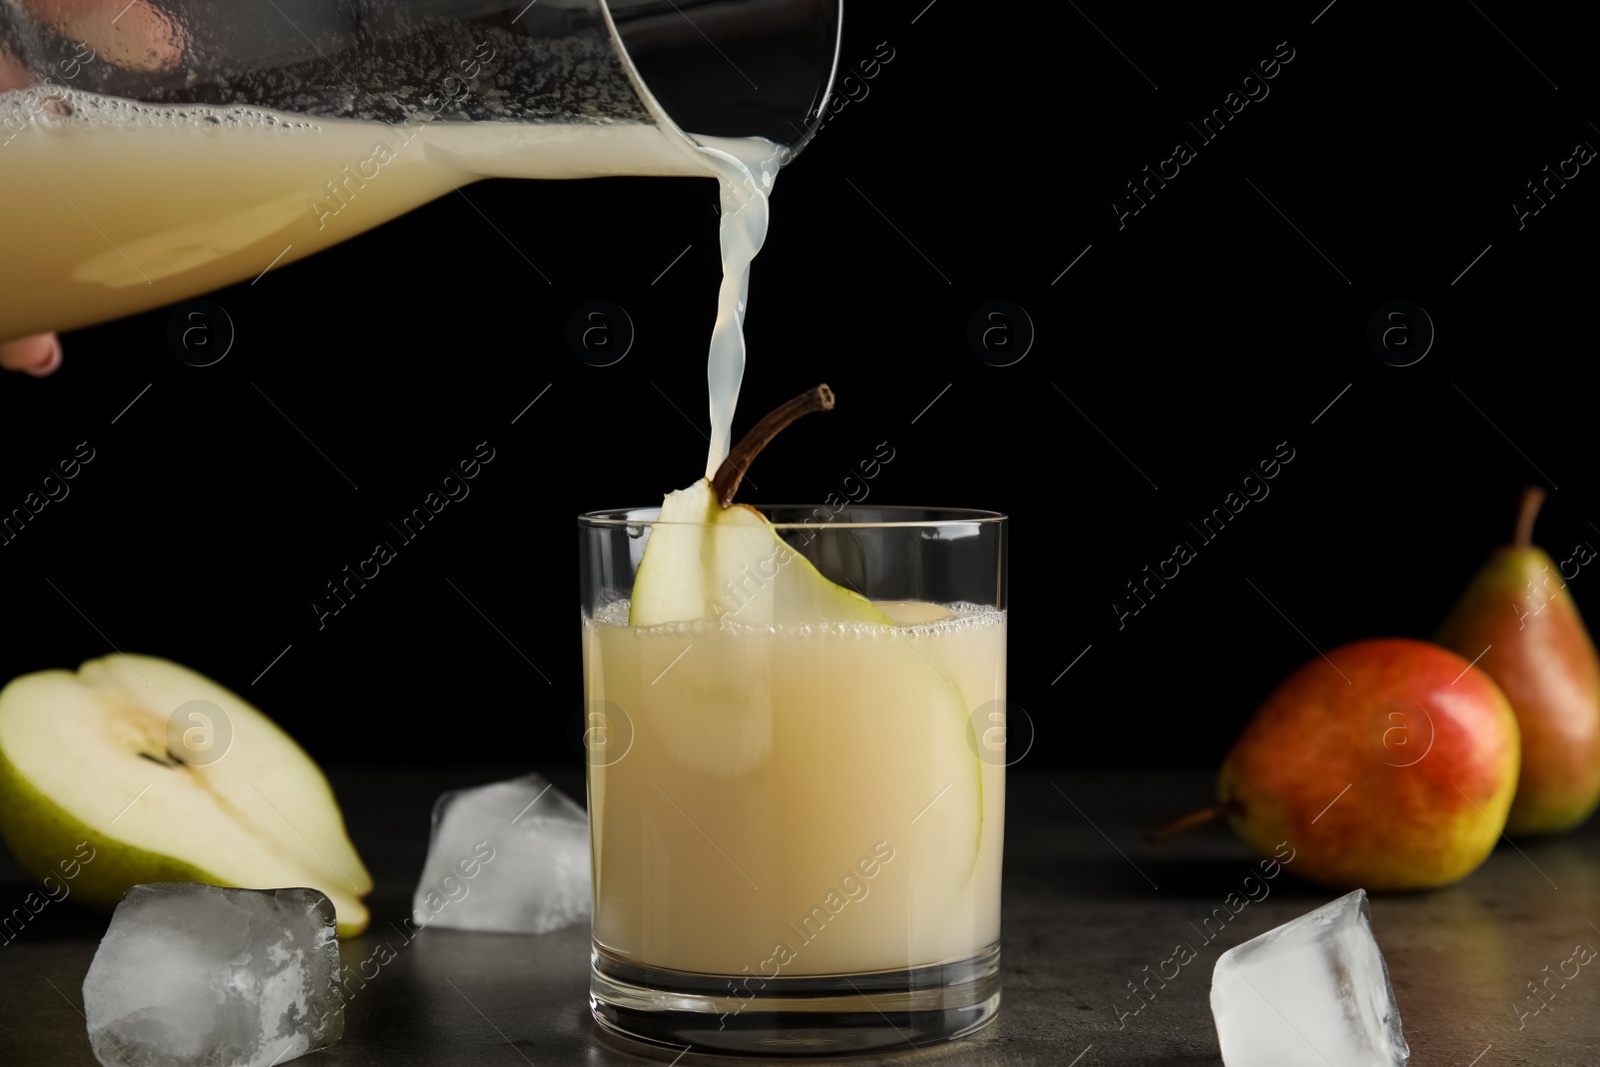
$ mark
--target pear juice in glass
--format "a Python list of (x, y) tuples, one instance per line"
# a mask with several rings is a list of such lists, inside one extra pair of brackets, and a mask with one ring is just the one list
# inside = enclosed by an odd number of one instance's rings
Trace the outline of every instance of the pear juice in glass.
[[(635, 1038), (747, 1053), (849, 1052), (944, 1040), (981, 1028), (998, 1008), (999, 899), (1004, 797), (1005, 517), (987, 512), (853, 506), (744, 509), (736, 522), (661, 522), (659, 508), (595, 513), (580, 518), (586, 732), (594, 882), (592, 1006), (602, 1025)], [(641, 568), (645, 547), (656, 538), (663, 549)]]

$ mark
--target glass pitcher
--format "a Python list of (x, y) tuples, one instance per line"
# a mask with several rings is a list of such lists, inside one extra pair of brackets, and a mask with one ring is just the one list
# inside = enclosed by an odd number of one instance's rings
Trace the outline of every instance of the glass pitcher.
[(708, 174), (695, 137), (762, 137), (795, 153), (803, 147), (826, 104), (838, 53), (842, 0), (263, 0), (0, 0), (0, 253), (0, 340), (105, 321), (253, 277), (364, 231), (453, 189), (486, 177), (560, 178)]

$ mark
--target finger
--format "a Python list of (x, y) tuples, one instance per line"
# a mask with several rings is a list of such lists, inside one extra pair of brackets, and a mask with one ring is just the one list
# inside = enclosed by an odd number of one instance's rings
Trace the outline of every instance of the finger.
[(149, 0), (33, 0), (22, 0), (22, 5), (65, 36), (81, 41), (110, 63), (130, 70), (151, 72), (172, 69), (178, 65), (188, 43), (188, 33), (175, 19)]
[(44, 377), (56, 371), (62, 363), (62, 346), (55, 334), (45, 334), (0, 344), (0, 367), (13, 371), (20, 371), (36, 377)]

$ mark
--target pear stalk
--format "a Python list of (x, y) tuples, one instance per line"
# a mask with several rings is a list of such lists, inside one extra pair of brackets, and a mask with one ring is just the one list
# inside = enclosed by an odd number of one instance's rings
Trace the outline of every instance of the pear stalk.
[(1243, 808), (1236, 800), (1229, 801), (1191, 812), (1149, 832), (1146, 836), (1146, 842), (1153, 844), (1163, 844), (1198, 828), (1225, 818), (1229, 818), (1242, 812)]
[(789, 400), (762, 418), (739, 442), (720, 465), (712, 480), (713, 491), (720, 506), (725, 509), (731, 506), (748, 466), (775, 436), (798, 418), (814, 412), (831, 410), (835, 404), (833, 392), (825, 383)]
[(1540, 487), (1529, 487), (1524, 493), (1520, 505), (1513, 543), (1517, 548), (1528, 548), (1532, 546), (1532, 531), (1539, 511), (1546, 496), (1545, 491)]

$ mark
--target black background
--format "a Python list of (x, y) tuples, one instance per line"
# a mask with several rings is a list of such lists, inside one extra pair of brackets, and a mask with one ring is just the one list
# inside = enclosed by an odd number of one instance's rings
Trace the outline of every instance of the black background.
[[(1599, 145), (1587, 38), (1566, 14), (1475, 4), (1149, 6), (983, 5), (900, 0), (848, 6), (842, 68), (892, 47), (894, 54), (778, 182), (771, 236), (754, 274), (738, 432), (780, 400), (825, 379), (840, 407), (798, 425), (759, 462), (751, 503), (818, 500), (883, 440), (897, 451), (871, 502), (992, 508), (1012, 515), (1010, 692), (1039, 730), (1029, 760), (1044, 765), (1213, 765), (1270, 687), (1315, 652), (1368, 636), (1430, 633), (1489, 548), (1509, 535), (1518, 492), (1530, 482), (1553, 489), (1537, 537), (1561, 560), (1579, 540), (1600, 541), (1594, 479), (1590, 250), (1600, 189), (1588, 166), (1520, 230), (1510, 201), (1581, 140)], [(65, 368), (48, 380), (0, 379), (0, 510), (16, 507), (56, 461), (86, 439), (96, 458), (0, 555), (1, 676), (66, 666), (121, 648), (190, 664), (258, 703), (326, 764), (576, 763), (565, 729), (581, 703), (574, 517), (580, 510), (652, 503), (702, 470), (705, 353), (718, 275), (714, 184), (700, 179), (565, 182), (488, 182), (448, 197), (323, 254), (212, 295), (238, 330), (229, 356), (211, 368), (185, 366), (167, 347), (168, 308), (67, 335)], [(482, 440), (496, 458), (393, 564), (320, 629), (310, 602)], [(1111, 601), (1284, 441), (1295, 453), (1269, 489), (1121, 629)], [(1379, 360), (1364, 340), (1369, 314), (1394, 298), (1424, 306), (1438, 331), (1427, 358), (1404, 369)], [(621, 363), (597, 369), (567, 349), (567, 317), (591, 298), (626, 307), (639, 336)], [(972, 310), (996, 297), (1022, 305), (1038, 330), (1032, 351), (1013, 367), (986, 365), (965, 342)], [(1187, 128), (1285, 40), (1295, 56), (1211, 145)], [(1110, 200), (1184, 138), (1198, 157), (1120, 228)], [(1591, 616), (1600, 611), (1600, 578), (1583, 569), (1571, 589)]]

